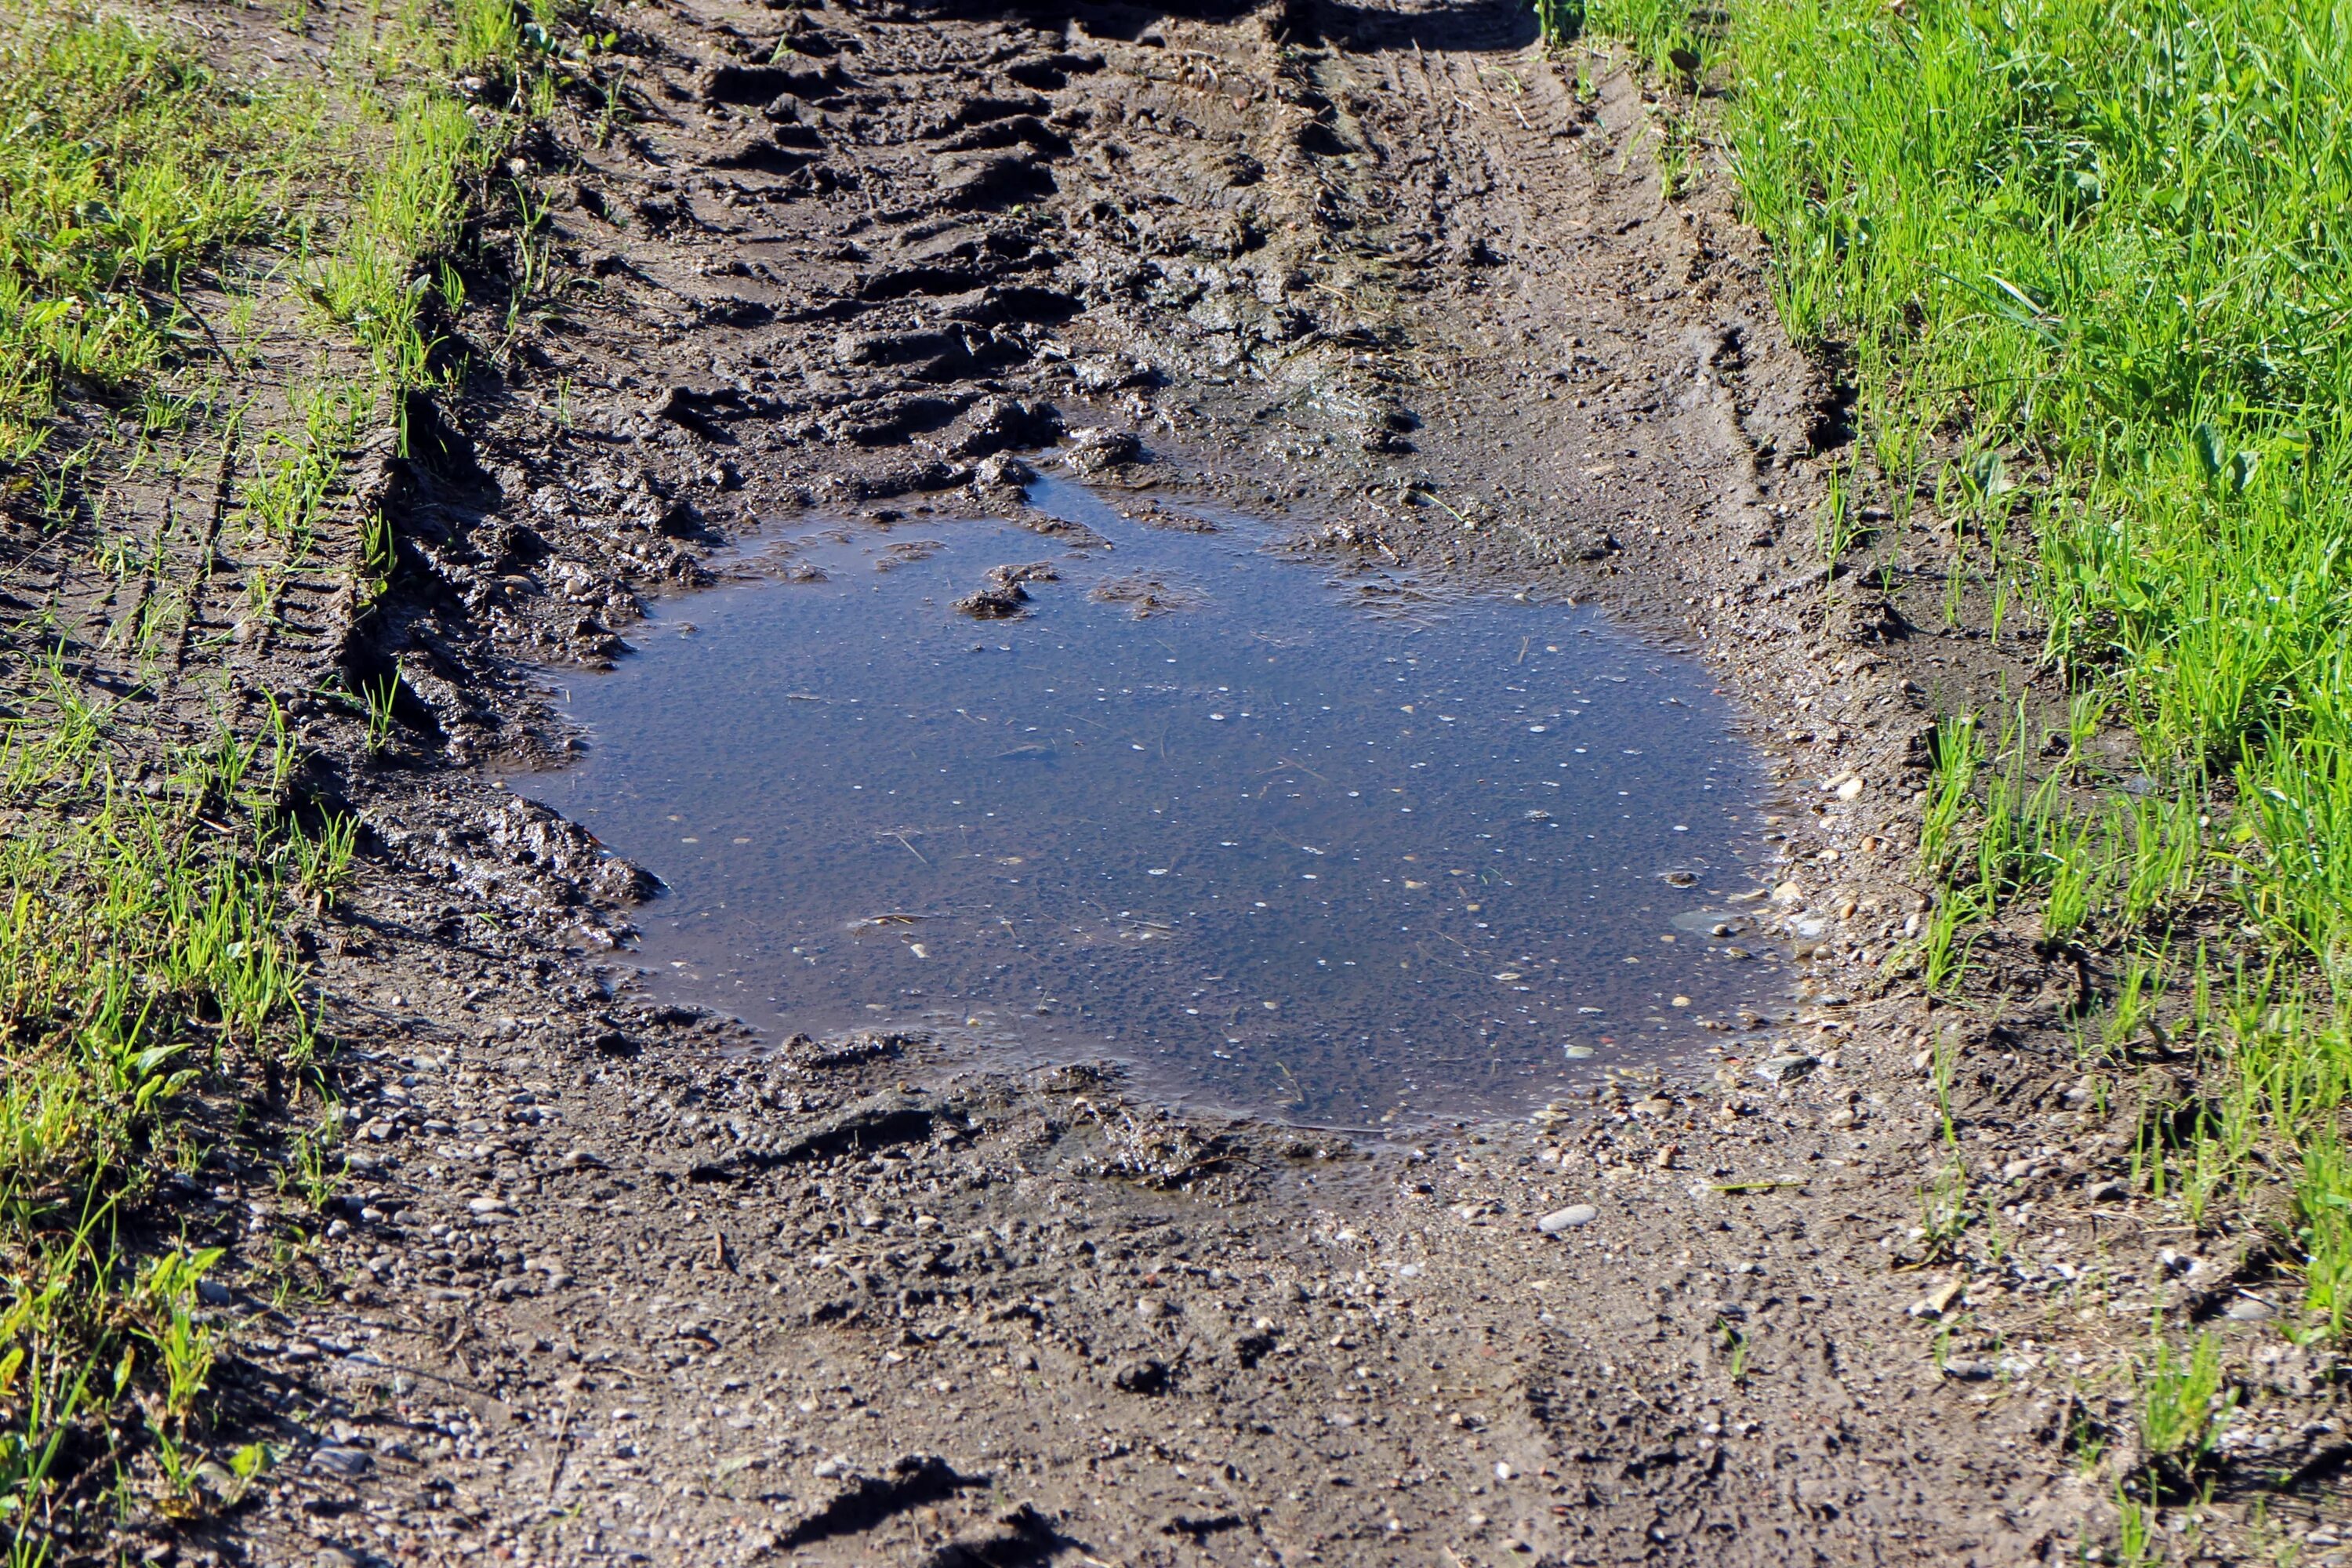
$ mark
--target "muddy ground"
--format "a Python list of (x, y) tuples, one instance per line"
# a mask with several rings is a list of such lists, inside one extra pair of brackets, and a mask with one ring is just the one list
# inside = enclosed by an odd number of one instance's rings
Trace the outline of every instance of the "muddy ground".
[[(1509, 5), (935, 10), (895, 1), (793, 10), (705, 0), (614, 11), (631, 94), (611, 133), (569, 112), (526, 151), (578, 284), (553, 321), (492, 358), (373, 483), (402, 543), (394, 594), (362, 618), (322, 596), (302, 635), (223, 645), (247, 688), (299, 690), (330, 667), (404, 679), (389, 751), (325, 703), (297, 703), (316, 796), (362, 814), (363, 870), (318, 959), (347, 1079), (352, 1180), (324, 1216), (223, 1184), (207, 1224), (257, 1259), (275, 1239), (315, 1234), (312, 1286), (260, 1310), (227, 1375), (235, 1416), (289, 1446), (266, 1491), (217, 1524), (152, 1549), (184, 1561), (974, 1563), (2060, 1563), (2111, 1540), (2115, 1480), (2136, 1462), (2121, 1366), (2159, 1299), (2217, 1327), (2255, 1367), (2224, 1485), (2180, 1550), (2230, 1560), (2284, 1542), (2325, 1563), (2344, 1443), (2327, 1365), (2263, 1321), (2288, 1299), (2234, 1239), (2159, 1227), (2125, 1184), (2137, 1106), (2087, 1089), (2066, 1027), (2093, 978), (2012, 943), (1985, 953), (1979, 1002), (1937, 1008), (1880, 965), (1925, 902), (1912, 855), (1932, 716), (2036, 681), (2030, 647), (1942, 617), (1943, 558), (1927, 532), (1901, 542), (1894, 590), (1814, 570), (1819, 474), (1847, 437), (1837, 383), (1781, 337), (1759, 250), (1703, 150), (1694, 189), (1662, 188), (1660, 89), (1584, 49), (1549, 58)], [(1719, 1057), (1521, 1122), (1370, 1147), (1314, 1131), (1171, 1118), (1090, 1068), (992, 1077), (902, 1036), (781, 1044), (644, 994), (623, 952), (646, 879), (488, 775), (564, 752), (532, 668), (614, 658), (646, 597), (703, 582), (713, 550), (779, 518), (1019, 515), (1022, 458), (1151, 499), (1209, 498), (1295, 522), (1307, 547), (1579, 595), (1711, 664), (1782, 770), (1786, 865), (1754, 905), (1808, 966), (1785, 1008), (1725, 1033)], [(1914, 1230), (1947, 1149), (1930, 1077), (1938, 1041), (1954, 1050), (1958, 1147), (2009, 1234), (1941, 1252)]]

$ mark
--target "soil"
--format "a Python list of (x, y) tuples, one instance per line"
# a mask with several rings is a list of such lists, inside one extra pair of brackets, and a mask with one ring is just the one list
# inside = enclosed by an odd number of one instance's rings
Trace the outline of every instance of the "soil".
[[(1984, 1005), (1937, 1007), (1880, 965), (1926, 901), (1912, 856), (1933, 714), (2012, 689), (2053, 699), (2019, 641), (1941, 616), (1942, 557), (1923, 530), (1873, 584), (1815, 570), (1812, 510), (1845, 434), (1838, 383), (1788, 343), (1720, 170), (1670, 195), (1652, 89), (1601, 53), (1545, 54), (1512, 5), (932, 10), (894, 1), (796, 10), (702, 0), (619, 12), (632, 113), (560, 122), (528, 150), (578, 289), (451, 403), (413, 409), (414, 445), (373, 482), (401, 543), (395, 592), (370, 613), (300, 600), (309, 633), (221, 645), (245, 691), (301, 692), (325, 669), (403, 674), (398, 729), (380, 756), (338, 710), (296, 698), (315, 797), (361, 813), (364, 865), (318, 959), (348, 1097), (352, 1181), (320, 1216), (282, 1200), (215, 1216), (249, 1261), (285, 1235), (317, 1235), (315, 1288), (257, 1310), (225, 1373), (236, 1418), (288, 1447), (247, 1506), (163, 1546), (192, 1562), (1165, 1563), (2057, 1563), (2112, 1536), (2116, 1478), (2137, 1459), (2116, 1367), (2158, 1300), (2243, 1342), (2266, 1373), (2238, 1427), (2265, 1473), (2324, 1479), (2346, 1457), (2327, 1364), (2258, 1321), (2290, 1300), (2238, 1244), (2151, 1227), (2124, 1186), (2137, 1106), (2085, 1085), (2067, 1028), (2092, 977), (2016, 940), (1980, 954)], [(1418, 1146), (1162, 1112), (1101, 1069), (992, 1076), (898, 1035), (780, 1043), (645, 995), (619, 954), (649, 879), (488, 776), (567, 752), (533, 670), (614, 658), (647, 596), (704, 583), (714, 550), (777, 518), (1019, 515), (1021, 462), (1060, 464), (1159, 515), (1222, 503), (1294, 522), (1305, 548), (1575, 593), (1711, 665), (1782, 768), (1787, 865), (1757, 903), (1807, 969), (1786, 1010), (1727, 1040), (1718, 1070), (1619, 1082), (1521, 1124), (1429, 1130)], [(1970, 1180), (2022, 1209), (2000, 1254), (1914, 1234), (1948, 1149), (1930, 1074), (1944, 1049)], [(2234, 1556), (2262, 1524), (2234, 1481), (2207, 1511), (2197, 1550)], [(2262, 1526), (2300, 1539), (2341, 1502), (2284, 1490)]]

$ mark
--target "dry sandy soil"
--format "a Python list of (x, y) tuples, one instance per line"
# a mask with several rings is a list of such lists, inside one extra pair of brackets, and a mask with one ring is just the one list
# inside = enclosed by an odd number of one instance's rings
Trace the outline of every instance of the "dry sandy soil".
[[(362, 619), (326, 601), (307, 635), (226, 652), (251, 685), (298, 690), (319, 669), (404, 674), (400, 728), (383, 756), (324, 705), (299, 707), (316, 795), (362, 814), (363, 873), (319, 957), (351, 1109), (352, 1182), (324, 1216), (236, 1195), (205, 1222), (256, 1257), (271, 1236), (319, 1232), (315, 1291), (258, 1313), (227, 1373), (236, 1417), (290, 1446), (270, 1486), (238, 1513), (153, 1550), (195, 1563), (2072, 1563), (2111, 1539), (2115, 1478), (2135, 1460), (2120, 1364), (2158, 1299), (2259, 1348), (2226, 1484), (2182, 1555), (2233, 1559), (2282, 1541), (2323, 1562), (2344, 1446), (2324, 1363), (2265, 1333), (2263, 1259), (2147, 1222), (2124, 1184), (2137, 1106), (2087, 1092), (2065, 1027), (2092, 980), (2017, 942), (1988, 944), (1974, 1004), (1936, 1006), (1880, 966), (1925, 901), (1912, 858), (1933, 714), (2038, 684), (2023, 648), (1941, 615), (1942, 557), (1923, 531), (1872, 584), (1813, 569), (1817, 467), (1847, 437), (1836, 383), (1787, 343), (1721, 174), (1662, 190), (1654, 90), (1598, 54), (1547, 55), (1508, 5), (929, 10), (891, 0), (799, 10), (699, 0), (616, 12), (633, 100), (613, 137), (562, 121), (528, 149), (578, 286), (548, 330), (494, 363), (374, 483), (403, 544), (394, 594)], [(622, 951), (647, 879), (488, 775), (564, 752), (533, 669), (615, 657), (647, 597), (706, 582), (712, 551), (778, 518), (1023, 515), (1015, 453), (1129, 493), (1245, 504), (1320, 550), (1579, 595), (1712, 667), (1781, 773), (1785, 864), (1755, 904), (1805, 977), (1707, 1061), (1520, 1122), (1373, 1147), (1307, 1130), (1171, 1117), (1103, 1069), (989, 1074), (902, 1036), (780, 1044), (643, 994)], [(1914, 1230), (1954, 1153), (2008, 1231), (1941, 1249)], [(1931, 1074), (1951, 1062), (1952, 1143)], [(2260, 1476), (2307, 1482), (2251, 1507)]]

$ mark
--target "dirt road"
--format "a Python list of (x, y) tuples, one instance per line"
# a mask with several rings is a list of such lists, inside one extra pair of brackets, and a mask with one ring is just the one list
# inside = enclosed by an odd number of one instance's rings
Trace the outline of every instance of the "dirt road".
[[(562, 126), (531, 151), (562, 258), (586, 279), (558, 319), (436, 417), (384, 482), (403, 552), (395, 594), (337, 649), (348, 668), (402, 671), (410, 701), (384, 756), (314, 714), (321, 784), (362, 811), (367, 868), (320, 964), (350, 1070), (353, 1179), (327, 1235), (319, 1297), (268, 1317), (231, 1377), (247, 1413), (293, 1447), (269, 1493), (208, 1545), (269, 1562), (1336, 1563), (2057, 1562), (2104, 1533), (2109, 1479), (2069, 1442), (2122, 1421), (2064, 1354), (2137, 1324), (2166, 1266), (2100, 1195), (2126, 1154), (2128, 1118), (2086, 1101), (2055, 1020), (2072, 980), (2016, 954), (2008, 1020), (1942, 1009), (1876, 976), (1923, 900), (1906, 881), (1933, 706), (2029, 676), (1995, 640), (1920, 630), (1879, 592), (1812, 571), (1816, 462), (1844, 436), (1832, 385), (1780, 337), (1759, 256), (1673, 113), (1600, 54), (1546, 55), (1516, 6), (938, 12), (897, 3), (796, 11), (704, 0), (626, 10), (632, 113)], [(646, 595), (701, 583), (713, 547), (777, 517), (1020, 514), (1018, 454), (1066, 463), (1104, 487), (1246, 502), (1328, 550), (1568, 588), (1712, 664), (1785, 767), (1787, 867), (1766, 905), (1809, 970), (1786, 1009), (1727, 1037), (1720, 1072), (1623, 1084), (1555, 1116), (1375, 1150), (1310, 1131), (1175, 1120), (1084, 1069), (1014, 1078), (951, 1070), (919, 1038), (772, 1042), (645, 996), (614, 957), (645, 879), (480, 771), (564, 752), (530, 666), (613, 658)], [(2030, 1208), (2005, 1263), (1948, 1258), (1914, 1229), (1945, 1150), (1930, 1061), (1958, 1062), (1958, 1153)]]

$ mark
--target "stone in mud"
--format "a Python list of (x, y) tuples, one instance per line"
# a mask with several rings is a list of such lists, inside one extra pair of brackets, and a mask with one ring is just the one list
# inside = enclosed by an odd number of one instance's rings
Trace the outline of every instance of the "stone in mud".
[(1123, 1391), (1141, 1394), (1157, 1394), (1165, 1391), (1169, 1384), (1169, 1371), (1164, 1363), (1155, 1358), (1143, 1358), (1122, 1366), (1115, 1375), (1116, 1385)]
[(952, 607), (958, 612), (980, 619), (1003, 619), (1018, 617), (1024, 614), (1029, 596), (1018, 583), (1005, 584), (993, 584), (955, 601)]
[(999, 454), (983, 458), (977, 466), (974, 474), (975, 482), (982, 487), (992, 489), (1024, 487), (1035, 478), (1035, 470), (1020, 458)]
[(591, 875), (586, 890), (592, 902), (607, 907), (628, 907), (642, 903), (660, 890), (661, 883), (651, 873), (623, 858), (614, 857), (604, 859)]
[(1036, 447), (1049, 444), (1059, 433), (1062, 425), (1058, 414), (1048, 405), (1025, 403), (1018, 399), (992, 396), (981, 399), (959, 422), (949, 449), (958, 457), (985, 458), (1013, 447)]
[(1139, 461), (1143, 452), (1139, 438), (1131, 431), (1098, 427), (1080, 429), (1070, 434), (1066, 458), (1069, 466), (1085, 474), (1095, 474), (1108, 468)]
[(1959, 1276), (1956, 1276), (1906, 1308), (1907, 1315), (1916, 1318), (1940, 1318), (1948, 1311), (1963, 1291), (1965, 1282)]
[(305, 1467), (310, 1471), (352, 1480), (365, 1475), (373, 1467), (373, 1458), (365, 1450), (329, 1444), (314, 1450)]
[(1005, 206), (1049, 196), (1057, 189), (1054, 179), (1035, 154), (1024, 152), (969, 152), (943, 154), (934, 160), (934, 172), (941, 195), (941, 205), (950, 210), (973, 210)]

